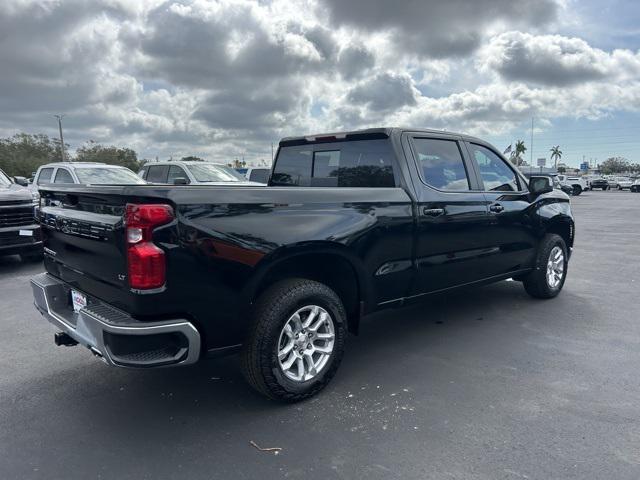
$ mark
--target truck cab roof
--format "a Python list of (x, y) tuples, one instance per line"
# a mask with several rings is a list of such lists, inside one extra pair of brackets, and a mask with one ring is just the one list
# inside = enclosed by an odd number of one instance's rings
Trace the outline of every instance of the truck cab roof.
[(406, 132), (443, 135), (448, 135), (462, 138), (466, 140), (484, 144), (487, 143), (479, 138), (464, 134), (445, 130), (396, 127), (381, 127), (377, 128), (359, 129), (357, 130), (319, 133), (301, 136), (284, 137), (279, 144), (281, 146), (298, 145), (312, 143), (318, 143), (326, 141), (354, 140), (367, 139), (376, 139), (389, 138), (395, 134)]

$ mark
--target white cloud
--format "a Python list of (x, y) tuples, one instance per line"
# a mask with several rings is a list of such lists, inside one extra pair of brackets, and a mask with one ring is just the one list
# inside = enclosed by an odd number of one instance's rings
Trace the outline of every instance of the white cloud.
[(563, 86), (601, 80), (610, 82), (625, 79), (637, 79), (640, 71), (640, 55), (626, 50), (616, 50), (611, 53), (592, 47), (582, 39), (565, 37), (558, 35), (534, 35), (514, 31), (495, 36), (479, 55), (478, 63), (483, 70), (495, 70), (505, 79), (548, 85)]
[[(477, 2), (374, 2), (319, 0), (202, 0), (186, 1), (67, 0), (42, 2), (12, 1), (0, 12), (0, 66), (0, 136), (20, 131), (56, 133), (52, 113), (65, 112), (66, 138), (76, 147), (89, 139), (136, 148), (143, 156), (196, 153), (225, 161), (241, 153), (250, 158), (268, 158), (269, 144), (281, 136), (369, 126), (402, 125), (443, 128), (481, 134), (505, 132), (530, 115), (543, 118), (572, 117), (597, 118), (615, 111), (640, 111), (640, 58), (637, 52), (621, 49), (610, 52), (595, 48), (584, 39), (545, 34), (544, 30), (563, 10), (556, 1), (484, 0)], [(520, 27), (542, 31), (537, 34), (512, 31)]]

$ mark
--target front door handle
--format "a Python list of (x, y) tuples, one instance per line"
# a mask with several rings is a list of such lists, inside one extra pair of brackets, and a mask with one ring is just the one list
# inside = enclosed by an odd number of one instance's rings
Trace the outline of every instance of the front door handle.
[(422, 212), (424, 216), (437, 217), (443, 215), (446, 211), (442, 208), (432, 208), (434, 209), (423, 208)]
[(504, 209), (504, 208), (501, 204), (497, 203), (490, 205), (489, 210), (493, 212), (498, 213), (502, 212)]

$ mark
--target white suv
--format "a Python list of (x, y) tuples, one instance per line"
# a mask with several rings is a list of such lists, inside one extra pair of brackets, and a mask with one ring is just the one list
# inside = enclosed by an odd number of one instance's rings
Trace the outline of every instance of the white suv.
[(589, 189), (589, 186), (586, 180), (583, 178), (575, 176), (569, 176), (560, 174), (556, 176), (562, 185), (566, 185), (572, 187), (573, 191), (573, 195), (580, 195), (584, 191)]

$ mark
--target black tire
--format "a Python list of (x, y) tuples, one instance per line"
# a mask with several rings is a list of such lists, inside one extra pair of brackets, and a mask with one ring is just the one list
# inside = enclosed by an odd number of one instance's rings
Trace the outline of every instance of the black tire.
[[(273, 399), (288, 402), (294, 402), (303, 400), (314, 395), (324, 388), (334, 376), (343, 356), (347, 332), (346, 323), (346, 312), (340, 299), (333, 290), (319, 282), (303, 279), (289, 279), (278, 282), (261, 294), (254, 307), (248, 334), (241, 356), (241, 363), (244, 376), (250, 385), (259, 392)], [(333, 319), (335, 335), (333, 350), (329, 359), (317, 376), (307, 381), (295, 381), (286, 377), (280, 367), (277, 356), (277, 350), (280, 333), (291, 316), (300, 308), (308, 305), (317, 305), (325, 309)]]
[(44, 253), (42, 252), (32, 252), (28, 253), (20, 254), (21, 261), (24, 262), (39, 262), (43, 261), (44, 257)]
[(572, 191), (572, 195), (577, 196), (578, 196), (582, 193), (582, 189), (580, 185), (574, 185), (572, 186), (573, 190)]
[[(567, 252), (567, 248), (563, 238), (555, 234), (546, 234), (540, 244), (536, 261), (535, 269), (524, 279), (523, 284), (525, 289), (528, 294), (535, 298), (548, 299), (557, 296), (562, 289), (566, 279), (568, 263)], [(564, 269), (562, 278), (558, 286), (554, 287), (550, 286), (547, 280), (547, 265), (551, 252), (557, 245), (562, 249)]]

